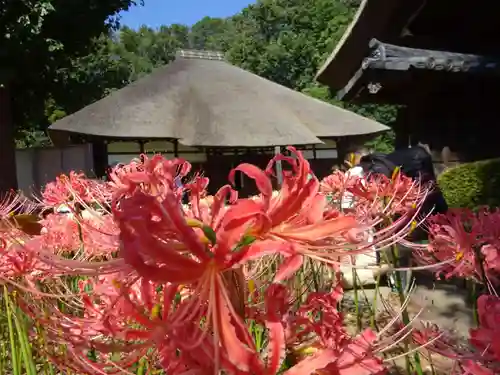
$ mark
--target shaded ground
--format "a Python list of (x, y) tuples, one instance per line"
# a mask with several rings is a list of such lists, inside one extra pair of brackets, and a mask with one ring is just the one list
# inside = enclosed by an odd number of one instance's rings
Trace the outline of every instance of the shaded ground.
[[(452, 332), (461, 337), (467, 337), (469, 329), (473, 327), (473, 309), (468, 297), (468, 293), (463, 286), (458, 283), (438, 281), (434, 281), (432, 275), (425, 273), (414, 275), (416, 279), (416, 289), (412, 295), (410, 304), (408, 309), (411, 314), (415, 314), (423, 308), (419, 318), (426, 321), (431, 321), (444, 329)], [(398, 299), (396, 294), (391, 292), (389, 287), (384, 286), (379, 288), (380, 295), (386, 300), (396, 303)], [(364, 291), (368, 300), (370, 305), (374, 302), (375, 289), (365, 287)], [(353, 290), (345, 292), (346, 304), (351, 305), (354, 298)], [(377, 310), (382, 313), (384, 308), (378, 297)]]
[[(418, 320), (425, 321), (431, 321), (460, 341), (466, 339), (469, 335), (469, 329), (474, 327), (473, 316), (473, 308), (467, 291), (462, 282), (451, 282), (435, 281), (432, 275), (428, 273), (415, 274), (416, 288), (411, 297), (408, 309), (410, 317), (415, 316), (422, 309)], [(386, 310), (381, 302), (382, 298), (396, 309), (400, 306), (398, 295), (386, 286), (379, 288), (376, 307), (379, 326), (385, 325), (388, 320)], [(356, 321), (354, 310), (354, 292), (350, 290), (345, 292), (342, 310), (347, 313), (346, 322), (349, 328), (355, 331)], [(359, 299), (365, 303), (362, 303), (364, 326), (368, 326), (370, 314), (369, 309), (373, 304), (375, 293), (375, 288), (364, 287), (365, 296), (360, 292)], [(434, 354), (432, 362), (436, 367), (436, 374), (447, 374), (451, 368), (452, 361)], [(390, 366), (391, 374), (406, 374), (404, 358), (399, 358)], [(425, 358), (421, 356), (422, 367), (425, 373), (432, 374), (430, 363)], [(391, 357), (399, 353), (394, 353)]]

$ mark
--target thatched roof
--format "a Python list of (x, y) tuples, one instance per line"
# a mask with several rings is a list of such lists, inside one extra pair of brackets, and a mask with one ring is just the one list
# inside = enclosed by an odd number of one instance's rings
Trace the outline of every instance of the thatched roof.
[(261, 147), (292, 144), (297, 145), (322, 143), (317, 137), (334, 137), (374, 133), (387, 130), (385, 126), (345, 110), (312, 98), (279, 85), (220, 60), (207, 55), (192, 54), (187, 57), (179, 57), (170, 64), (90, 105), (77, 112), (58, 121), (49, 128), (54, 133), (68, 132), (109, 138), (132, 139), (178, 139), (181, 144), (189, 146), (228, 147)]

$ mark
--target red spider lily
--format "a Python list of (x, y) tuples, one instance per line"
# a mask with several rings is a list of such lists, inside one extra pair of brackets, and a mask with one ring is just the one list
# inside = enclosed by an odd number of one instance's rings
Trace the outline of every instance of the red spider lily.
[[(225, 360), (242, 371), (249, 371), (256, 359), (255, 352), (251, 350), (253, 345), (239, 316), (235, 312), (225, 285), (224, 272), (230, 270), (241, 257), (238, 252), (230, 253), (237, 244), (230, 230), (221, 230), (215, 238), (207, 239), (212, 243), (207, 243), (203, 230), (210, 231), (201, 224), (187, 222), (174, 191), (167, 189), (173, 185), (166, 182), (160, 196), (144, 194), (151, 188), (143, 186), (140, 191), (120, 201), (119, 210), (115, 209), (115, 216), (120, 224), (123, 258), (138, 271), (141, 276), (159, 283), (190, 284), (194, 286), (191, 298), (181, 304), (178, 309), (170, 313), (167, 320), (170, 327), (179, 327), (175, 330), (169, 329), (171, 338), (176, 336), (176, 330), (194, 330), (193, 322), (200, 322), (206, 319), (208, 326), (191, 339), (184, 336), (178, 338), (178, 347), (190, 346), (192, 350), (206, 343), (207, 334), (210, 329), (213, 333), (213, 356), (217, 370)], [(244, 338), (242, 343), (238, 337)], [(187, 315), (191, 318), (186, 321)]]
[(7, 195), (0, 199), (0, 233), (10, 232), (12, 230), (20, 230), (30, 235), (34, 235), (39, 234), (41, 227), (37, 222), (37, 217), (33, 214), (39, 207), (38, 205), (20, 194), (9, 192)]
[[(79, 218), (72, 215), (67, 215), (51, 214), (41, 221), (43, 228), (39, 239), (41, 248), (46, 249), (56, 254), (68, 254), (73, 253), (79, 258), (88, 260), (98, 257), (110, 258), (119, 248), (118, 229), (111, 215), (100, 215), (96, 214), (84, 215)], [(86, 210), (87, 213), (91, 211)]]
[(32, 269), (34, 264), (37, 261), (35, 255), (18, 245), (31, 237), (28, 236), (39, 235), (42, 227), (37, 217), (31, 213), (37, 209), (37, 205), (21, 195), (11, 192), (0, 201), (0, 279), (6, 279), (28, 274)]
[(462, 210), (450, 210), (446, 215), (438, 214), (429, 219), (429, 241), (428, 252), (419, 253), (419, 260), (425, 263), (430, 264), (438, 263), (442, 265), (435, 269), (438, 274), (444, 274), (446, 278), (454, 276), (473, 277), (480, 278), (480, 266), (476, 255), (475, 248), (477, 241), (477, 230), (467, 229), (465, 223), (470, 223), (474, 220), (474, 216), (470, 211)]
[[(51, 343), (40, 349), (62, 368), (89, 374), (121, 374), (123, 368), (127, 368), (138, 361), (153, 345), (152, 341), (144, 340), (144, 326), (150, 328), (159, 322), (158, 316), (153, 313), (155, 304), (161, 303), (158, 297), (162, 294), (156, 291), (156, 286), (145, 282), (134, 282), (127, 286), (120, 286), (116, 280), (120, 277), (133, 277), (133, 275), (110, 275), (80, 281), (78, 287), (81, 300), (76, 299), (77, 295), (72, 295), (67, 292), (65, 296), (59, 297), (60, 301), (66, 301), (64, 308), (39, 298), (31, 299), (21, 303), (22, 309), (43, 327), (44, 339)], [(97, 351), (98, 357), (94, 359), (88, 357), (89, 351)], [(136, 305), (143, 306), (143, 310), (137, 310)], [(120, 353), (119, 359), (112, 353)], [(147, 311), (152, 312), (148, 316)]]
[(342, 291), (339, 286), (330, 293), (314, 293), (310, 295), (307, 302), (299, 310), (297, 315), (303, 317), (294, 323), (309, 326), (318, 340), (309, 345), (316, 350), (313, 356), (304, 358), (301, 362), (286, 372), (291, 374), (312, 373), (316, 371), (321, 374), (341, 374), (345, 375), (352, 374), (368, 375), (383, 374), (387, 372), (380, 359), (373, 354), (373, 345), (377, 338), (373, 332), (366, 330), (359, 336), (352, 338), (348, 335), (343, 325), (343, 318), (336, 307), (342, 296)]
[(110, 181), (108, 185), (114, 196), (115, 201), (123, 195), (132, 195), (138, 190), (161, 198), (163, 194), (174, 191), (180, 199), (181, 190), (176, 183), (176, 179), (181, 178), (187, 175), (191, 168), (190, 164), (181, 159), (168, 160), (157, 154), (150, 158), (145, 155), (141, 155), (141, 159), (133, 161), (127, 165), (116, 168), (110, 173)]
[(393, 175), (391, 179), (381, 175), (371, 175), (363, 177), (352, 175), (348, 172), (335, 171), (332, 175), (326, 177), (320, 184), (322, 193), (329, 195), (334, 203), (339, 202), (342, 204), (342, 200), (347, 199), (350, 201), (355, 200), (356, 204), (352, 203), (344, 209), (348, 210), (364, 208), (370, 214), (390, 216), (397, 214), (404, 214), (415, 209), (415, 207), (420, 205), (430, 190), (432, 186), (423, 185), (398, 172)]
[(47, 183), (42, 193), (43, 205), (54, 208), (63, 205), (71, 205), (71, 203), (77, 201), (81, 203), (91, 203), (100, 202), (104, 199), (103, 195), (104, 187), (102, 183), (96, 180), (92, 180), (85, 177), (84, 173), (77, 173), (73, 171), (66, 175), (61, 175), (53, 182)]
[(354, 187), (359, 177), (339, 170), (336, 170), (331, 174), (325, 177), (320, 183), (320, 191), (325, 194), (331, 195), (333, 200), (340, 198), (344, 193), (346, 191)]
[(19, 214), (28, 214), (37, 209), (37, 205), (22, 195), (12, 191), (0, 198), (0, 220), (7, 219), (10, 215), (18, 213)]
[(498, 230), (495, 223), (500, 221), (500, 215), (498, 211), (489, 212), (484, 210), (476, 214), (466, 209), (450, 209), (448, 213), (436, 215), (429, 219), (429, 246), (417, 252), (417, 260), (424, 264), (435, 265), (437, 274), (444, 274), (446, 278), (457, 276), (475, 279), (486, 283), (497, 282), (500, 264), (497, 256), (500, 244), (497, 236)]
[[(293, 251), (295, 245), (290, 245), (290, 241), (297, 243), (297, 248), (333, 236), (354, 226), (356, 222), (351, 218), (339, 218), (326, 221), (311, 217), (310, 208), (317, 197), (318, 183), (315, 178), (308, 181), (309, 167), (307, 162), (297, 153), (297, 162), (291, 162), (295, 173), (285, 176), (282, 193), (273, 201), (271, 183), (264, 172), (250, 165), (243, 165), (237, 168), (255, 179), (261, 194), (261, 200), (240, 200), (223, 212), (223, 217), (219, 218), (221, 199), (229, 189), (225, 188), (214, 197), (212, 220), (203, 220), (212, 223), (216, 228), (209, 227), (200, 221), (187, 220), (174, 189), (173, 173), (161, 173), (162, 179), (145, 174), (135, 178), (136, 188), (129, 178), (128, 191), (114, 210), (114, 214), (120, 225), (123, 258), (143, 276), (158, 283), (190, 284), (194, 286), (192, 297), (182, 306), (192, 312), (179, 308), (169, 314), (168, 321), (171, 326), (182, 327), (187, 313), (193, 318), (189, 321), (207, 322), (204, 332), (195, 335), (191, 342), (183, 337), (184, 346), (196, 347), (204, 343), (208, 332), (212, 331), (215, 367), (219, 368), (225, 360), (240, 371), (257, 371), (260, 367), (253, 343), (240, 316), (235, 309), (234, 296), (227, 288), (226, 274), (247, 259), (267, 255), (272, 245), (277, 252), (286, 247)], [(289, 269), (279, 274), (278, 279), (286, 279), (300, 264), (300, 260), (293, 255), (285, 265)], [(194, 214), (201, 217), (198, 201), (204, 184), (194, 181), (189, 188), (195, 189)], [(264, 243), (268, 248), (264, 249), (258, 243)], [(174, 331), (168, 335), (174, 338)]]
[[(253, 212), (255, 219), (251, 226), (244, 228), (245, 232), (258, 240), (249, 247), (248, 258), (260, 257), (265, 254), (280, 252), (289, 258), (280, 273), (278, 279), (286, 279), (301, 266), (302, 255), (314, 256), (320, 259), (332, 258), (335, 254), (321, 253), (315, 249), (320, 247), (338, 249), (342, 246), (331, 241), (336, 236), (339, 240), (339, 235), (358, 226), (353, 217), (338, 215), (330, 218), (322, 216), (327, 204), (325, 198), (319, 194), (319, 181), (314, 177), (310, 179), (311, 173), (309, 163), (292, 147), (288, 147), (289, 151), (295, 156), (289, 157), (278, 156), (270, 162), (265, 172), (250, 164), (243, 164), (234, 169), (230, 175), (230, 180), (234, 179), (235, 172), (239, 171), (254, 179), (260, 194), (259, 198), (248, 200), (239, 200), (230, 210), (230, 215), (244, 217), (246, 213)], [(272, 190), (272, 185), (268, 175), (272, 173), (273, 163), (278, 160), (283, 160), (291, 165), (292, 171), (284, 174), (282, 187), (277, 196), (273, 197)]]
[(367, 375), (382, 374), (387, 372), (381, 361), (373, 353), (373, 345), (377, 338), (369, 329), (356, 338), (350, 337), (343, 325), (343, 315), (337, 311), (337, 305), (342, 297), (342, 289), (338, 286), (328, 293), (310, 293), (305, 303), (293, 314), (292, 310), (293, 306), (285, 287), (278, 284), (272, 284), (266, 291), (266, 311), (260, 314), (263, 319), (262, 323), (268, 328), (271, 337), (269, 351), (269, 368), (277, 369), (286, 355), (289, 363), (293, 366), (284, 374), (363, 374)]
[(3, 250), (0, 249), (0, 280), (6, 281), (18, 277), (25, 277), (27, 282), (31, 282), (30, 275), (40, 264), (35, 254), (28, 250), (23, 246), (5, 241), (5, 246)]
[[(321, 184), (321, 192), (330, 199), (330, 210), (324, 210), (325, 215), (337, 215), (335, 207), (339, 207), (344, 214), (354, 216), (364, 231), (350, 232), (349, 241), (357, 244), (356, 248), (339, 255), (339, 260), (350, 269), (354, 267), (360, 269), (373, 267), (376, 257), (375, 252), (389, 248), (399, 242), (406, 242), (405, 239), (419, 224), (417, 220), (421, 208), (429, 191), (430, 187), (414, 181), (398, 172), (393, 175), (391, 179), (379, 175), (360, 176), (351, 171), (345, 172), (337, 171), (323, 180)], [(364, 273), (371, 278), (374, 272), (366, 269), (358, 274)], [(408, 247), (414, 247), (414, 244), (408, 244)]]

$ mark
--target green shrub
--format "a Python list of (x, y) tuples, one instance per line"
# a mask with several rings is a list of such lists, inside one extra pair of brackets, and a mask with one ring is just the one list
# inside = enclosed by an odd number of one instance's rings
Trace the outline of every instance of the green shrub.
[(454, 207), (474, 208), (485, 205), (492, 207), (500, 207), (500, 159), (487, 160), (464, 164), (457, 166), (446, 171), (438, 177), (438, 182), (440, 187), (449, 206)]

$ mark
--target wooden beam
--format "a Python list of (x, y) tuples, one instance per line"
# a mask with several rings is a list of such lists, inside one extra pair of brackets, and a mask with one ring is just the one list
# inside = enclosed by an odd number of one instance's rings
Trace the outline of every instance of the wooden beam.
[(17, 181), (16, 156), (16, 149), (14, 135), (14, 126), (12, 110), (12, 99), (8, 84), (0, 84), (0, 167), (2, 171), (2, 175), (0, 179), (0, 201), (4, 194), (8, 193), (11, 189), (16, 190), (18, 186)]

